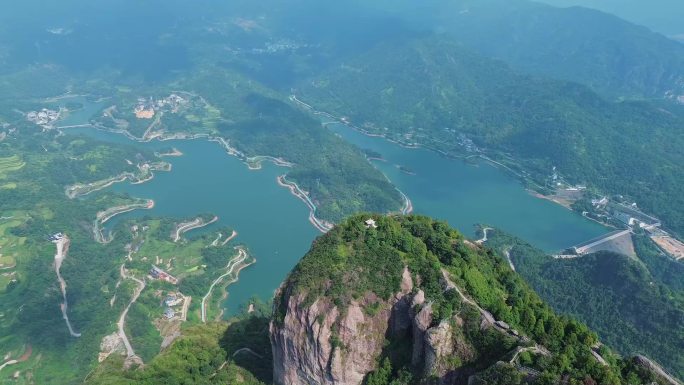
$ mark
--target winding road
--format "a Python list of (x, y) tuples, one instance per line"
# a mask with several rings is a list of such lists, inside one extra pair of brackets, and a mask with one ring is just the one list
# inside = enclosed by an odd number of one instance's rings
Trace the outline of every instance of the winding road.
[(122, 264), (120, 268), (120, 274), (123, 279), (129, 279), (133, 280), (138, 284), (130, 301), (122, 313), (117, 323), (119, 336), (123, 342), (126, 349), (127, 358), (137, 357), (139, 359), (125, 333), (125, 319), (128, 312), (133, 303), (135, 303), (146, 286), (145, 282), (127, 274), (124, 264)]
[(72, 326), (68, 317), (68, 305), (66, 291), (66, 282), (61, 275), (61, 266), (67, 254), (70, 242), (69, 238), (66, 235), (52, 242), (56, 244), (55, 265), (55, 270), (60, 286), (61, 294), (62, 292), (63, 301), (60, 305), (61, 312), (68, 328), (69, 332), (72, 337), (80, 337), (81, 333), (76, 332)]
[(173, 242), (178, 242), (183, 234), (191, 230), (207, 226), (219, 220), (218, 216), (214, 216), (211, 220), (206, 222), (201, 218), (197, 218), (189, 222), (180, 223), (176, 229), (173, 237)]
[(480, 245), (486, 243), (488, 239), (488, 232), (495, 230), (492, 228), (486, 227), (484, 228), (483, 229), (483, 238), (480, 239), (475, 242)]
[(213, 290), (215, 286), (221, 282), (225, 277), (231, 275), (237, 266), (244, 261), (247, 257), (247, 253), (242, 247), (237, 247), (238, 252), (238, 256), (230, 261), (226, 268), (228, 268), (226, 272), (215, 280), (213, 282), (209, 288), (207, 294), (202, 298), (201, 305), (201, 321), (206, 324), (206, 302)]

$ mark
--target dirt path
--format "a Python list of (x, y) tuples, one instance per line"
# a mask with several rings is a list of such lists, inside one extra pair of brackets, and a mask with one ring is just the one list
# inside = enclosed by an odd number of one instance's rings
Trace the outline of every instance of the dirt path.
[(136, 354), (125, 333), (125, 319), (128, 312), (133, 303), (135, 303), (144, 289), (146, 285), (144, 281), (136, 278), (132, 276), (127, 275), (126, 270), (124, 265), (122, 264), (120, 268), (120, 274), (123, 279), (129, 279), (133, 280), (138, 284), (130, 301), (122, 313), (117, 323), (119, 336), (124, 344), (125, 348), (126, 348), (127, 358), (137, 357), (139, 358)]
[(68, 328), (69, 332), (72, 337), (80, 337), (81, 333), (76, 332), (72, 326), (68, 317), (68, 305), (66, 291), (67, 285), (60, 272), (62, 263), (66, 257), (70, 242), (69, 238), (66, 235), (52, 242), (56, 245), (55, 263), (54, 263), (56, 275), (60, 285), (63, 301), (60, 305), (61, 312)]
[(192, 297), (190, 296), (184, 296), (184, 300), (181, 312), (180, 320), (184, 322), (187, 321), (187, 316), (189, 307), (191, 303)]
[(242, 348), (237, 350), (233, 353), (232, 357), (234, 357), (239, 354), (244, 352), (252, 355), (260, 359), (261, 359), (265, 358), (261, 355), (255, 352), (249, 348)]
[(215, 286), (221, 282), (225, 277), (231, 275), (237, 266), (243, 262), (247, 257), (246, 251), (242, 248), (238, 246), (238, 256), (230, 261), (226, 268), (228, 268), (226, 272), (215, 280), (213, 282), (209, 288), (207, 294), (202, 298), (201, 305), (201, 321), (206, 324), (206, 302), (213, 290)]
[(550, 352), (544, 348), (539, 346), (540, 345), (533, 345), (535, 346), (527, 347), (518, 347), (515, 353), (512, 358), (509, 362), (510, 364), (514, 364), (521, 353), (526, 352), (531, 352), (535, 354), (538, 354), (546, 356), (550, 356)]
[(19, 363), (19, 361), (17, 360), (11, 360), (7, 361), (1, 365), (0, 366), (0, 371), (6, 367), (12, 365)]

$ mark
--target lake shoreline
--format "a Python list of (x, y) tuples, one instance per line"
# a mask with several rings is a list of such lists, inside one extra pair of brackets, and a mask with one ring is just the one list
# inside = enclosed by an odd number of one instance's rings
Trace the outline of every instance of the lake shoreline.
[(282, 187), (288, 188), (290, 190), (291, 194), (298, 198), (306, 204), (309, 209), (309, 220), (313, 226), (321, 232), (326, 233), (331, 230), (334, 226), (332, 223), (320, 219), (316, 217), (316, 213), (317, 207), (308, 196), (295, 182), (286, 181), (286, 175), (277, 176), (277, 183)]
[[(210, 142), (218, 143), (229, 155), (238, 158), (251, 171), (256, 171), (261, 169), (264, 161), (270, 162), (276, 166), (290, 168), (295, 164), (284, 159), (267, 155), (259, 155), (248, 157), (243, 153), (230, 145), (230, 141), (222, 137), (205, 134), (191, 134), (182, 132), (169, 134), (156, 132), (156, 135), (147, 135), (141, 138), (132, 135), (128, 130), (122, 129), (114, 129), (98, 125), (88, 124), (81, 127), (91, 127), (102, 131), (125, 136), (130, 140), (141, 143), (148, 143), (154, 140), (162, 141), (177, 140), (190, 140), (205, 139)], [(309, 222), (318, 230), (324, 233), (333, 228), (333, 224), (325, 220), (318, 218), (315, 214), (317, 207), (299, 187), (295, 185), (295, 190), (292, 194), (306, 203), (310, 210), (309, 217)], [(116, 181), (101, 189), (108, 187), (120, 181)], [(150, 178), (138, 183), (143, 183), (151, 179)], [(296, 194), (296, 190), (300, 190), (300, 194)], [(282, 185), (279, 181), (279, 185), (286, 187), (290, 187)]]
[[(375, 138), (380, 138), (403, 148), (410, 149), (424, 149), (435, 152), (448, 159), (455, 160), (459, 159), (464, 160), (468, 160), (474, 158), (479, 158), (492, 165), (503, 169), (518, 178), (521, 182), (526, 181), (534, 183), (538, 187), (542, 187), (537, 183), (526, 178), (521, 174), (508, 166), (489, 157), (483, 154), (476, 154), (459, 156), (451, 154), (426, 144), (421, 144), (415, 143), (409, 144), (389, 138), (386, 134), (382, 134), (374, 133), (353, 124), (347, 119), (338, 117), (327, 112), (317, 110), (312, 106), (298, 99), (295, 95), (291, 95), (290, 100), (303, 107), (316, 115), (321, 115), (334, 120), (334, 122), (328, 122), (322, 123), (324, 127), (330, 124), (338, 124), (343, 125), (365, 136)], [(534, 196), (538, 198), (547, 200), (564, 207), (568, 208), (566, 205), (556, 200), (550, 195), (544, 195), (534, 190), (526, 189)], [(384, 158), (367, 158), (370, 160), (376, 160), (386, 162)]]

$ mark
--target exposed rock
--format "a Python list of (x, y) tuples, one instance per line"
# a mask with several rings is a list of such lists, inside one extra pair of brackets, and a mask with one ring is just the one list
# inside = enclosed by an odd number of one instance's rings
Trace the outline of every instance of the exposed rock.
[[(432, 303), (426, 302), (425, 293), (418, 289), (413, 295), (414, 286), (410, 271), (404, 269), (400, 290), (386, 302), (370, 293), (360, 300), (351, 302), (342, 312), (327, 297), (321, 297), (309, 305), (305, 294), (287, 295), (288, 287), (280, 287), (279, 292), (285, 291), (286, 309), (282, 322), (272, 322), (270, 327), (274, 364), (274, 383), (278, 385), (360, 385), (368, 374), (377, 368), (386, 337), (397, 339), (408, 339), (412, 342), (411, 365), (426, 375), (440, 377), (439, 384), (450, 384), (458, 373), (453, 372), (452, 363), (447, 358), (456, 355), (467, 361), (473, 357), (473, 349), (468, 343), (454, 338), (454, 329), (463, 326), (463, 320), (457, 317), (450, 321), (443, 321), (433, 328), (433, 314)], [(375, 310), (371, 312), (366, 309), (372, 305)]]
[(367, 373), (375, 369), (377, 357), (380, 355), (392, 307), (381, 303), (378, 312), (371, 316), (365, 313), (363, 309), (368, 304), (377, 302), (375, 295), (364, 298), (363, 303), (352, 302), (343, 314), (323, 297), (309, 306), (304, 308), (305, 295), (289, 296), (287, 311), (282, 325), (271, 323), (271, 337), (274, 360), (274, 381), (278, 384), (294, 385), (299, 384), (360, 384)]
[(450, 356), (454, 353), (454, 346), (452, 342), (453, 338), (452, 328), (448, 321), (442, 321), (439, 325), (428, 330), (425, 335), (424, 362), (424, 373), (427, 375), (435, 375), (439, 377), (445, 376), (450, 367), (446, 365), (444, 358)]
[(394, 337), (402, 337), (406, 335), (412, 325), (410, 312), (412, 299), (409, 295), (413, 289), (413, 281), (410, 273), (406, 267), (402, 275), (401, 291), (395, 295), (396, 302), (392, 308), (390, 319), (390, 329), (389, 334)]
[(119, 354), (123, 356), (126, 354), (125, 346), (118, 333), (115, 332), (111, 334), (104, 337), (101, 342), (100, 348), (100, 352), (98, 356), (98, 362), (102, 362), (108, 358), (112, 354)]
[(405, 267), (402, 274), (401, 289), (401, 293), (404, 295), (410, 293), (413, 289), (414, 286), (410, 271), (409, 272), (408, 267)]
[[(432, 307), (429, 302), (427, 305), (423, 306), (413, 319), (413, 326), (412, 333), (413, 337), (412, 366), (419, 368), (422, 366), (425, 348), (425, 334), (430, 326), (433, 316)], [(414, 302), (415, 304), (415, 297)]]
[(417, 306), (422, 305), (425, 301), (425, 295), (423, 291), (422, 290), (418, 290), (416, 294), (414, 295), (412, 299), (411, 306), (413, 308)]
[(661, 367), (657, 364), (646, 357), (641, 355), (634, 356), (634, 361), (636, 364), (641, 366), (653, 373), (658, 377), (665, 382), (670, 385), (681, 385), (681, 383), (676, 379), (668, 373)]
[[(287, 296), (287, 308), (281, 323), (272, 322), (270, 328), (274, 362), (274, 383), (281, 385), (358, 385), (362, 383), (366, 375), (376, 369), (387, 334), (417, 340), (418, 349), (415, 354), (417, 365), (422, 366), (424, 339), (432, 321), (431, 304), (425, 305), (425, 294), (420, 290), (414, 295), (410, 294), (414, 287), (410, 272), (404, 268), (399, 292), (386, 301), (370, 293), (358, 301), (354, 301), (342, 312), (324, 296), (307, 306), (306, 296), (302, 294)], [(371, 304), (376, 311), (371, 312), (366, 310)], [(412, 309), (421, 308), (417, 315)]]

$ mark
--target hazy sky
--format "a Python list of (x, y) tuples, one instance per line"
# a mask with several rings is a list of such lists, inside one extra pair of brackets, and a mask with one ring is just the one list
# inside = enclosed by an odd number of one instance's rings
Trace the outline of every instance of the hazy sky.
[(635, 23), (649, 27), (651, 29), (669, 36), (681, 35), (681, 40), (684, 40), (684, 0), (536, 0), (538, 1), (559, 6), (567, 6), (578, 5), (595, 8), (606, 12), (611, 13)]

